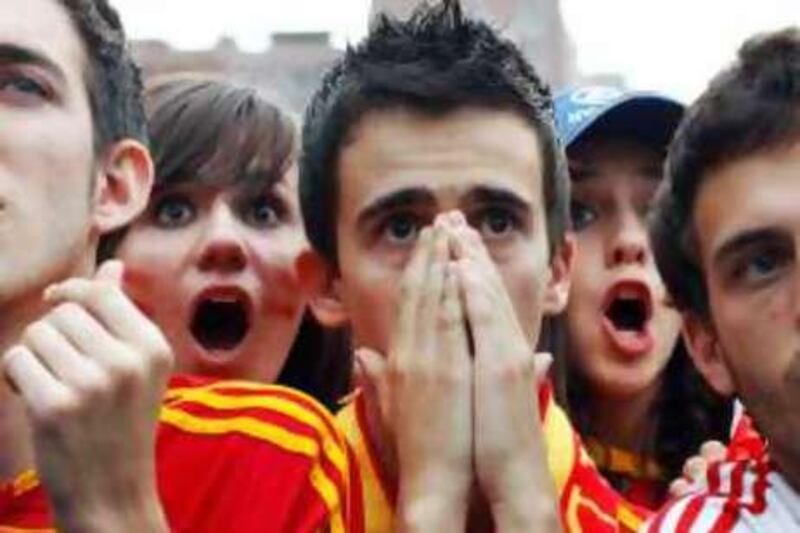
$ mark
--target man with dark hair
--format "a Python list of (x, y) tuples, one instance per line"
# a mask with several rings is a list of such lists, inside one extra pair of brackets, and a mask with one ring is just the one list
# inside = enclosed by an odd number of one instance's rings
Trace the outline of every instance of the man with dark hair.
[(563, 155), (555, 139), (550, 92), (515, 47), (483, 23), (464, 18), (458, 1), (445, 1), (434, 6), (421, 6), (407, 22), (381, 17), (364, 40), (335, 65), (311, 103), (305, 119), (301, 165), (301, 202), (309, 238), (328, 266), (329, 292), (313, 306), (319, 319), (331, 326), (350, 324), (363, 381), (360, 393), (338, 418), (354, 447), (362, 470), (367, 531), (410, 530), (455, 531), (493, 523), (500, 530), (558, 529), (560, 515), (567, 530), (613, 531), (638, 527), (639, 517), (599, 478), (560, 409), (552, 403), (549, 384), (541, 382), (548, 357), (534, 354), (543, 316), (560, 312), (565, 303), (574, 242), (566, 232), (568, 191)]
[(686, 319), (685, 336), (695, 365), (718, 392), (739, 397), (767, 442), (766, 450), (751, 458), (724, 461), (711, 467), (703, 486), (674, 502), (651, 522), (650, 531), (738, 531), (781, 532), (800, 529), (800, 358), (798, 348), (798, 324), (800, 320), (800, 114), (800, 32), (796, 28), (752, 38), (743, 45), (733, 66), (719, 74), (689, 110), (669, 150), (665, 183), (658, 197), (651, 232), (657, 264), (673, 298)]
[(104, 263), (91, 280), (101, 239), (129, 224), (145, 208), (153, 179), (153, 165), (145, 141), (145, 123), (138, 72), (129, 55), (117, 15), (104, 0), (2, 0), (0, 8), (0, 354), (0, 531), (44, 531), (56, 526), (63, 531), (243, 531), (344, 531), (347, 526), (348, 451), (329, 414), (306, 395), (282, 387), (179, 376), (172, 379), (163, 402), (171, 360), (170, 348), (157, 328), (120, 290), (123, 268), (119, 262)]

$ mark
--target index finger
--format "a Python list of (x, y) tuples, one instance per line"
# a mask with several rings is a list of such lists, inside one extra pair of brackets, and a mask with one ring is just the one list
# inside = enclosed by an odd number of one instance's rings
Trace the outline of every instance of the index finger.
[(46, 297), (51, 303), (72, 302), (77, 303), (86, 309), (118, 339), (132, 345), (146, 347), (151, 350), (163, 350), (164, 341), (159, 329), (147, 318), (125, 294), (120, 287), (108, 282), (75, 278), (50, 287), (46, 293)]
[(421, 290), (427, 275), (427, 271), (433, 255), (433, 249), (432, 228), (426, 227), (422, 231), (418, 240), (413, 250), (412, 255), (401, 277), (400, 284), (395, 303), (396, 315), (392, 335), (392, 348), (390, 352), (390, 357), (394, 357), (397, 353), (401, 353), (410, 347), (404, 345), (415, 330), (416, 318)]

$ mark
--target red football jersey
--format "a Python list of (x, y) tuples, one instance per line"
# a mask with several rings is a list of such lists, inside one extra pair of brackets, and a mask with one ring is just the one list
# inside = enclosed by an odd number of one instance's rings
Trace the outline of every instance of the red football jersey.
[[(361, 518), (351, 514), (349, 500), (351, 489), (358, 496), (357, 469), (350, 469), (350, 452), (331, 415), (316, 401), (302, 393), (281, 386), (181, 376), (172, 379), (163, 405), (157, 443), (157, 467), (159, 491), (171, 530), (179, 532), (282, 532), (351, 531), (350, 523), (361, 524)], [(33, 473), (26, 473), (15, 482), (0, 489), (0, 533), (27, 531), (49, 531), (52, 526), (45, 494)]]
[[(557, 489), (563, 526), (567, 532), (603, 532), (636, 531), (648, 517), (648, 512), (625, 501), (600, 475), (582, 445), (579, 437), (558, 405), (553, 400), (551, 386), (545, 385), (539, 393), (543, 427), (547, 448), (547, 461)], [(380, 461), (376, 454), (374, 445), (367, 436), (365, 397), (358, 395), (337, 416), (337, 421), (350, 442), (360, 470), (363, 494), (361, 511), (365, 521), (364, 529), (372, 533), (393, 532), (393, 525), (396, 488), (390, 485), (381, 471)]]

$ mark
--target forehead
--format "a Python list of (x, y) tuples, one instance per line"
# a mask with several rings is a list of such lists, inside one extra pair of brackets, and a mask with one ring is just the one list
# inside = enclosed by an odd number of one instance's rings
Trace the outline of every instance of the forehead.
[(790, 147), (758, 154), (731, 162), (708, 172), (699, 190), (694, 207), (694, 228), (699, 242), (701, 255), (705, 263), (721, 245), (742, 232), (768, 228), (782, 228), (793, 233), (800, 233), (800, 210), (797, 205), (800, 194), (800, 142)]
[(511, 111), (472, 109), (457, 110), (446, 114), (430, 116), (403, 109), (394, 109), (369, 112), (361, 120), (342, 151), (338, 167), (342, 199), (359, 205), (398, 189), (424, 187), (436, 192), (458, 194), (480, 186), (505, 187), (533, 205), (542, 204), (542, 163), (537, 133), (527, 121)]
[(12, 45), (25, 48), (36, 52), (54, 63), (61, 69), (68, 80), (78, 80), (82, 78), (86, 57), (81, 39), (73, 24), (65, 7), (57, 0), (1, 0), (0, 5), (0, 45)]

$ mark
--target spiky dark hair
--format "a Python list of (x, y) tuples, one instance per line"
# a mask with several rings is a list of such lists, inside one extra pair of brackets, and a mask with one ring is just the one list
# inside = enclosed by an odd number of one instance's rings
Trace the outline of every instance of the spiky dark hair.
[(326, 75), (307, 109), (304, 122), (300, 178), (301, 203), (307, 232), (312, 245), (332, 263), (336, 265), (337, 247), (335, 232), (335, 220), (338, 208), (338, 158), (357, 122), (370, 111), (399, 107), (431, 115), (443, 114), (465, 107), (511, 110), (527, 120), (536, 131), (544, 165), (544, 193), (547, 212), (548, 232), (551, 248), (561, 243), (567, 225), (568, 185), (563, 157), (554, 132), (552, 102), (550, 90), (512, 42), (504, 39), (486, 23), (465, 17), (458, 0), (445, 0), (434, 5), (423, 4), (405, 21), (381, 14), (365, 39), (355, 47), (348, 47), (344, 55)]

